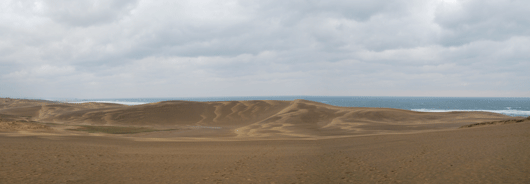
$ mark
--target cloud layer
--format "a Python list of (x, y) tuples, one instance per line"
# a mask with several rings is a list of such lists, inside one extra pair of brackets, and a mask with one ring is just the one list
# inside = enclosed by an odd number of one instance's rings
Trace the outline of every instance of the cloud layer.
[(468, 0), (346, 1), (333, 0), (327, 1), (300, 0), (294, 1), (220, 1), (210, 0), (176, 1), (82, 0), (73, 2), (64, 0), (35, 0), (9, 1), (0, 2), (0, 97), (65, 97), (88, 98), (157, 97), (238, 96), (302, 95), (391, 96), (530, 96), (530, 26), (529, 1)]

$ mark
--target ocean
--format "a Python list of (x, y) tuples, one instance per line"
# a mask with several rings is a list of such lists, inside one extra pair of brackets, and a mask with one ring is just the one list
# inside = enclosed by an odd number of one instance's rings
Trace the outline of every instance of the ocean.
[(513, 116), (530, 116), (530, 98), (520, 97), (377, 97), (355, 96), (263, 96), (257, 96), (255, 97), (216, 97), (172, 98), (125, 98), (103, 99), (48, 99), (46, 100), (65, 101), (72, 103), (97, 102), (114, 103), (128, 105), (138, 105), (156, 102), (172, 100), (201, 101), (230, 101), (253, 100), (289, 100), (302, 99), (314, 101), (337, 106), (350, 107), (365, 107), (388, 108), (394, 108), (401, 109), (424, 112), (439, 112), (462, 111), (484, 111), (498, 113)]

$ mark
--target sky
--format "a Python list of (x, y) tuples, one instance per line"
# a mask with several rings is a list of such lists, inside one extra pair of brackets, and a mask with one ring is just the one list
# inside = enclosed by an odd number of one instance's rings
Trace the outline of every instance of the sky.
[(247, 96), (419, 96), (498, 97), (530, 97), (530, 0), (343, 0), (290, 0), (191, 0), (167, 1), (123, 0), (1, 0), (0, 5), (0, 97), (31, 98), (125, 98)]

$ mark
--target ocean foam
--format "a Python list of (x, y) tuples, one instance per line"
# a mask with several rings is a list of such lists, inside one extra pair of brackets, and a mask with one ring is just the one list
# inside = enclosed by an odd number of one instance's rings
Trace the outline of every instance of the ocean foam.
[(530, 111), (525, 111), (515, 110), (509, 109), (511, 110), (475, 110), (457, 109), (453, 110), (437, 109), (411, 109), (412, 111), (425, 112), (446, 112), (465, 111), (477, 111), (490, 112), (502, 114), (512, 116), (530, 116)]

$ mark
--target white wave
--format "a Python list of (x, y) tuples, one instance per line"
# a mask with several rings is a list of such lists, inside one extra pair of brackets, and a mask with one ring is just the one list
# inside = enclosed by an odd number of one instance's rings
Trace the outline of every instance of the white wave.
[(79, 101), (77, 102), (67, 102), (70, 103), (87, 103), (91, 102), (102, 103), (110, 103), (126, 105), (132, 106), (133, 105), (140, 105), (149, 103), (147, 102), (132, 102), (116, 101)]
[(446, 112), (465, 111), (477, 111), (490, 112), (508, 115), (513, 116), (530, 116), (530, 111), (512, 110), (513, 109), (507, 110), (475, 110), (457, 109), (453, 110), (439, 109), (411, 109), (412, 111), (425, 112)]

